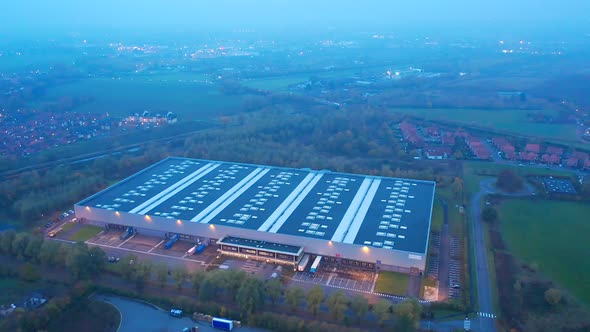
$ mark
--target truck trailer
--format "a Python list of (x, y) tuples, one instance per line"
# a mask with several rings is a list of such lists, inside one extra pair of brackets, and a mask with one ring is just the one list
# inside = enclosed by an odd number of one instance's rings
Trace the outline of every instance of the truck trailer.
[(198, 244), (198, 246), (196, 248), (196, 253), (198, 254), (202, 253), (207, 246), (207, 244), (203, 242), (203, 243)]
[(190, 256), (194, 254), (196, 250), (198, 245), (196, 245), (192, 247), (186, 252), (187, 257), (188, 256)]
[(120, 237), (121, 240), (124, 240), (128, 238), (132, 235), (133, 235), (134, 231), (132, 227), (127, 227), (125, 231)]
[(174, 234), (166, 243), (164, 247), (165, 249), (169, 249), (178, 241), (179, 237), (179, 235), (178, 234)]
[(218, 329), (224, 330), (227, 331), (231, 331), (233, 328), (233, 322), (234, 321), (221, 318), (215, 317), (212, 320), (212, 327)]

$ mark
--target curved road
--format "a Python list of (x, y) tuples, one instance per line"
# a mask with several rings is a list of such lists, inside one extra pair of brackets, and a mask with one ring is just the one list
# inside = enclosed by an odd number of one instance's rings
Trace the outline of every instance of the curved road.
[[(94, 296), (94, 299), (112, 304), (121, 313), (121, 321), (117, 332), (181, 332), (185, 327), (198, 326), (200, 331), (209, 332), (220, 331), (213, 328), (210, 325), (203, 322), (197, 323), (193, 322), (189, 317), (178, 318), (170, 316), (167, 312), (156, 306), (145, 302), (114, 296), (101, 294)], [(241, 328), (234, 328), (234, 330), (248, 332), (262, 332), (266, 330), (243, 327)]]

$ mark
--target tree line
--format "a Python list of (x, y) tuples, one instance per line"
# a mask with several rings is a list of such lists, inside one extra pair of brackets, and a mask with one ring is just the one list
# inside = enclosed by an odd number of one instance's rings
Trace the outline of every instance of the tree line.
[(416, 161), (400, 151), (399, 140), (392, 128), (400, 119), (397, 115), (384, 111), (362, 108), (347, 110), (316, 109), (304, 112), (293, 112), (272, 108), (261, 112), (239, 115), (242, 126), (237, 126), (197, 133), (180, 142), (147, 146), (142, 155), (113, 155), (97, 159), (91, 163), (59, 166), (45, 171), (35, 171), (0, 183), (0, 217), (25, 221), (25, 226), (32, 226), (38, 219), (45, 218), (56, 210), (63, 209), (121, 179), (132, 174), (169, 155), (300, 168), (324, 169), (352, 173), (434, 180), (441, 180), (444, 169), (434, 168), (432, 163)]
[[(142, 292), (149, 283), (163, 289), (172, 282), (178, 291), (189, 290), (193, 293), (179, 298), (175, 305), (192, 312), (197, 304), (209, 313), (213, 312), (236, 319), (245, 320), (251, 325), (269, 328), (279, 328), (282, 323), (266, 323), (260, 316), (270, 308), (282, 308), (282, 310), (297, 316), (326, 317), (337, 323), (348, 325), (377, 324), (381, 326), (395, 326), (397, 331), (413, 331), (417, 326), (423, 309), (416, 299), (408, 299), (397, 305), (388, 300), (382, 299), (371, 306), (363, 295), (350, 296), (340, 290), (327, 295), (321, 286), (316, 285), (307, 292), (301, 287), (297, 286), (286, 288), (278, 278), (264, 281), (241, 270), (225, 270), (215, 269), (208, 271), (200, 270), (190, 273), (183, 267), (170, 270), (167, 265), (159, 264), (154, 265), (148, 261), (140, 261), (134, 254), (121, 259), (118, 273), (127, 280), (134, 283), (137, 291)], [(205, 304), (226, 304), (217, 311)], [(301, 326), (292, 322), (291, 326)], [(302, 329), (290, 329), (295, 332)]]
[[(200, 270), (190, 273), (182, 267), (171, 270), (165, 265), (142, 261), (130, 254), (117, 263), (118, 268), (111, 271), (130, 283), (141, 293), (149, 286), (163, 289), (173, 283), (175, 290), (185, 296), (174, 296), (174, 304), (191, 312), (199, 308), (204, 309), (206, 313), (217, 314), (246, 321), (252, 325), (269, 328), (282, 328), (286, 323), (291, 331), (303, 331), (305, 324), (303, 318), (297, 318), (297, 324), (275, 320), (271, 322), (261, 319), (265, 314), (277, 315), (276, 311), (302, 317), (310, 317), (315, 320), (328, 318), (335, 324), (355, 325), (376, 324), (382, 327), (395, 326), (397, 331), (413, 331), (418, 325), (422, 308), (416, 299), (408, 299), (399, 304), (383, 299), (374, 304), (369, 304), (366, 298), (360, 294), (350, 298), (342, 289), (327, 295), (322, 287), (316, 285), (307, 292), (299, 286), (286, 288), (279, 278), (265, 281), (248, 274), (241, 270)], [(36, 281), (44, 277), (40, 270), (45, 267), (62, 268), (69, 272), (72, 282), (89, 287), (85, 282), (95, 279), (105, 272), (106, 262), (106, 254), (98, 247), (89, 247), (81, 242), (73, 244), (63, 243), (52, 240), (45, 240), (42, 236), (8, 230), (0, 233), (0, 254), (24, 262), (16, 276), (25, 281)], [(35, 323), (36, 328), (44, 327), (55, 315), (50, 315)], [(69, 304), (60, 304), (57, 299), (49, 309), (53, 311), (55, 306), (64, 309)], [(225, 304), (218, 310), (214, 310), (217, 304)]]

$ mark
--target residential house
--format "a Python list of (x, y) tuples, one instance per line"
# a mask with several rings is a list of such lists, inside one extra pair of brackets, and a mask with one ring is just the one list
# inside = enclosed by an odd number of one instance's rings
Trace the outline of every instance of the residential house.
[(538, 159), (538, 155), (537, 153), (529, 152), (521, 152), (520, 155), (520, 159), (523, 161), (529, 162), (533, 162), (537, 160)]
[(545, 153), (549, 154), (554, 155), (562, 156), (564, 152), (564, 149), (560, 147), (552, 146), (548, 146), (545, 151)]
[(539, 144), (537, 144), (527, 143), (525, 148), (525, 152), (531, 152), (537, 154), (538, 154), (541, 152), (541, 148)]
[(545, 153), (547, 154), (543, 154), (541, 158), (541, 161), (546, 164), (555, 165), (559, 164), (561, 161), (561, 157), (555, 154), (551, 154)]

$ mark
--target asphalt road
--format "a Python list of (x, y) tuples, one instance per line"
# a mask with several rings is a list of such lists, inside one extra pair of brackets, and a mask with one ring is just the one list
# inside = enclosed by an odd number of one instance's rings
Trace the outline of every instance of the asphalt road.
[(450, 248), (450, 235), (448, 219), (448, 206), (447, 201), (441, 200), (443, 207), (444, 214), (443, 225), (441, 231), (440, 239), (439, 258), (439, 282), (438, 301), (445, 301), (448, 299), (449, 291), (449, 268), (450, 254), (449, 256)]
[(474, 250), (474, 261), (476, 272), (476, 278), (475, 278), (478, 297), (479, 312), (483, 314), (479, 321), (479, 327), (478, 331), (487, 332), (496, 330), (494, 309), (491, 289), (492, 285), (489, 277), (490, 273), (487, 256), (487, 249), (485, 241), (485, 228), (481, 219), (481, 200), (485, 195), (498, 193), (507, 196), (518, 197), (534, 195), (534, 189), (529, 183), (525, 183), (525, 187), (522, 192), (514, 193), (509, 193), (501, 192), (494, 186), (495, 178), (489, 178), (480, 181), (480, 191), (473, 196), (470, 203), (471, 206), (472, 238)]
[[(487, 255), (487, 249), (485, 241), (485, 229), (481, 219), (481, 198), (489, 192), (482, 185), (485, 180), (480, 183), (481, 190), (474, 195), (471, 200), (471, 206), (472, 238), (474, 250), (474, 261), (476, 273), (476, 285), (478, 297), (478, 302), (479, 312), (488, 313), (493, 313), (494, 311), (491, 288), (491, 281), (489, 277), (490, 272), (489, 269)], [(491, 318), (481, 318), (478, 323), (479, 327), (475, 330), (482, 332), (491, 332), (496, 331), (495, 319)]]
[[(198, 326), (200, 331), (210, 332), (219, 331), (211, 327), (204, 322), (198, 323), (193, 322), (189, 317), (183, 317), (179, 318), (170, 316), (168, 312), (148, 303), (109, 295), (95, 295), (94, 299), (109, 303), (116, 307), (119, 311), (121, 315), (121, 321), (120, 326), (117, 332), (181, 332), (185, 327)], [(261, 332), (266, 330), (243, 327), (241, 328), (234, 328), (234, 331), (253, 332)]]

